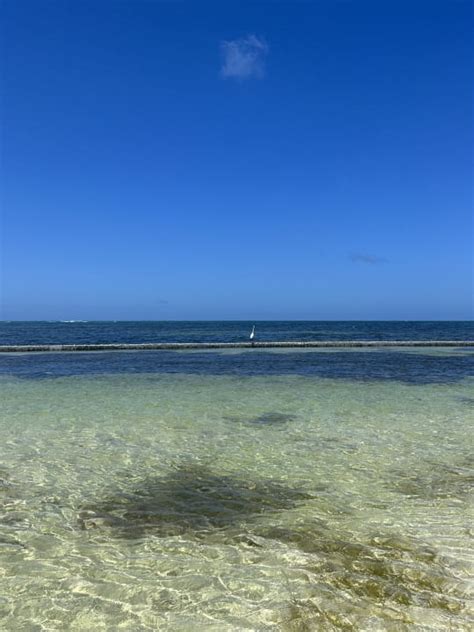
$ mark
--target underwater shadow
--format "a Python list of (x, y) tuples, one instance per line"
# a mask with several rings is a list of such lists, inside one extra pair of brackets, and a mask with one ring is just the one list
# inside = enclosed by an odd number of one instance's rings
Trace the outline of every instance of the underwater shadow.
[(236, 415), (228, 415), (223, 417), (226, 421), (230, 421), (236, 423), (245, 423), (256, 426), (277, 426), (284, 425), (290, 421), (294, 421), (297, 417), (296, 415), (288, 413), (282, 413), (274, 411), (270, 411), (251, 417), (243, 417)]
[(315, 499), (315, 493), (308, 493), (272, 480), (249, 481), (239, 477), (217, 474), (206, 465), (182, 464), (166, 476), (146, 478), (128, 491), (110, 496), (103, 501), (84, 505), (79, 512), (78, 523), (82, 530), (105, 530), (113, 537), (135, 541), (150, 536), (161, 537), (184, 536), (210, 543), (220, 542), (235, 546), (271, 550), (285, 547), (303, 554), (299, 562), (308, 579), (308, 590), (312, 593), (309, 599), (289, 603), (282, 626), (301, 625), (303, 620), (330, 624), (331, 611), (319, 606), (322, 587), (331, 595), (331, 603), (340, 599), (348, 600), (363, 610), (376, 604), (383, 612), (388, 604), (397, 609), (409, 606), (434, 608), (449, 614), (461, 614), (464, 608), (465, 586), (456, 575), (455, 570), (429, 545), (416, 539), (393, 533), (376, 533), (360, 538), (316, 518), (290, 521), (283, 525), (279, 513), (299, 508), (307, 501)]
[(227, 475), (216, 474), (206, 466), (185, 463), (164, 477), (153, 477), (146, 479), (129, 492), (118, 493), (100, 502), (88, 504), (81, 508), (78, 518), (80, 528), (85, 530), (109, 526), (113, 535), (124, 538), (136, 539), (149, 535), (164, 537), (192, 533), (195, 538), (255, 520), (263, 514), (293, 509), (314, 496), (272, 480), (250, 481)]
[[(187, 536), (195, 540), (271, 550), (282, 545), (305, 554), (300, 563), (308, 579), (309, 599), (288, 604), (288, 610), (282, 624), (300, 624), (302, 619), (312, 619), (312, 624), (330, 622), (331, 610), (319, 607), (322, 587), (331, 594), (331, 601), (346, 599), (359, 608), (379, 606), (383, 610), (389, 603), (393, 608), (417, 607), (434, 608), (449, 614), (461, 614), (464, 608), (465, 584), (456, 575), (456, 569), (439, 556), (436, 550), (422, 541), (393, 533), (375, 533), (362, 539), (317, 519), (295, 521), (282, 525), (277, 513), (297, 508), (314, 496), (273, 481), (252, 482), (231, 476), (216, 474), (206, 467), (198, 465), (182, 465), (167, 476), (146, 479), (129, 492), (110, 497), (101, 502), (84, 505), (77, 519), (82, 530), (105, 529), (113, 537), (135, 541), (148, 536), (162, 537)], [(257, 520), (266, 514), (267, 520)]]

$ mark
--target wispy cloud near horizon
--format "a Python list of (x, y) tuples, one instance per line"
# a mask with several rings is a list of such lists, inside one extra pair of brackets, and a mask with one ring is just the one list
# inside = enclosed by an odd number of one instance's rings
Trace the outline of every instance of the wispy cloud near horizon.
[(368, 254), (356, 253), (352, 253), (350, 256), (351, 261), (355, 263), (361, 263), (369, 265), (376, 265), (387, 262), (386, 258)]
[(220, 73), (222, 78), (232, 78), (240, 80), (251, 78), (262, 78), (265, 73), (265, 59), (270, 49), (264, 39), (252, 34), (245, 37), (233, 40), (221, 42), (221, 47), (222, 63)]

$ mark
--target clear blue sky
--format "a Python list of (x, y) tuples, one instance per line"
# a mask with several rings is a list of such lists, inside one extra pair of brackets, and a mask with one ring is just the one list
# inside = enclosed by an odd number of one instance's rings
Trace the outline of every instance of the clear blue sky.
[(472, 44), (472, 2), (451, 0), (270, 2), (207, 2), (2, 0), (2, 246), (1, 317), (5, 319), (472, 319)]

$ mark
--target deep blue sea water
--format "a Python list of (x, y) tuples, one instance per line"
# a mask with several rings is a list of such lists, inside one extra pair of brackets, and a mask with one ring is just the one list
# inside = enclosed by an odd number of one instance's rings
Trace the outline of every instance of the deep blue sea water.
[(255, 323), (247, 321), (76, 321), (69, 322), (57, 321), (0, 321), (0, 344), (78, 344), (174, 342), (234, 342), (247, 340), (253, 324), (256, 324), (256, 336), (259, 341), (358, 340), (474, 340), (474, 321), (260, 321)]
[(427, 349), (419, 350), (404, 349), (334, 350), (287, 350), (275, 352), (258, 349), (250, 349), (231, 351), (168, 351), (160, 350), (105, 352), (72, 352), (21, 354), (0, 354), (0, 375), (28, 379), (43, 379), (64, 377), (114, 375), (176, 375), (253, 377), (276, 376), (296, 376), (335, 380), (349, 380), (357, 382), (384, 381), (416, 385), (441, 384), (454, 384), (474, 375), (474, 353), (472, 349), (454, 348), (447, 350)]

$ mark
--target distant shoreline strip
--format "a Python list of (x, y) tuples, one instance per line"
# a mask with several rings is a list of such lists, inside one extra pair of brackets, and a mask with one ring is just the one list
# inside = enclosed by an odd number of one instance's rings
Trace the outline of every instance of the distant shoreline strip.
[(0, 345), (0, 352), (14, 353), (19, 352), (63, 352), (86, 351), (155, 350), (201, 350), (224, 349), (247, 349), (256, 348), (260, 349), (277, 348), (363, 348), (386, 347), (474, 347), (474, 340), (464, 341), (445, 341), (435, 340), (433, 341), (305, 341), (245, 342), (171, 343), (122, 343), (100, 344), (39, 344), (17, 345)]

